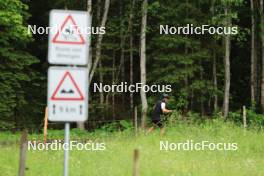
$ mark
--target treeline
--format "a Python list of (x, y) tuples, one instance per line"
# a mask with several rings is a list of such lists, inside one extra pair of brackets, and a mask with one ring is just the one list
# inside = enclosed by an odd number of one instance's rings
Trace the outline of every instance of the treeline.
[[(229, 111), (237, 111), (245, 105), (256, 113), (262, 113), (264, 109), (264, 37), (262, 32), (264, 23), (263, 10), (263, 0), (183, 0), (121, 0), (82, 0), (78, 1), (64, 0), (45, 0), (31, 1), (8, 0), (0, 2), (1, 13), (0, 18), (1, 33), (0, 38), (1, 46), (0, 50), (1, 66), (0, 83), (1, 87), (0, 92), (2, 99), (0, 106), (1, 117), (0, 124), (1, 128), (8, 128), (37, 127), (41, 125), (46, 104), (46, 74), (48, 66), (47, 59), (47, 35), (31, 35), (27, 33), (27, 25), (48, 26), (48, 16), (51, 9), (85, 10), (92, 15), (92, 27), (106, 26), (106, 31), (105, 35), (92, 35), (92, 54), (89, 65), (90, 87), (93, 83), (116, 84), (123, 82), (134, 84), (138, 82), (145, 84), (173, 85), (169, 104), (170, 108), (180, 110), (185, 114), (190, 111), (198, 112), (203, 116), (210, 116), (215, 112), (222, 112), (223, 118), (228, 119)], [(141, 123), (144, 127), (155, 100), (160, 98), (161, 93), (145, 93), (141, 91), (137, 93), (98, 93), (90, 92), (89, 99), (89, 120), (97, 121), (102, 123), (121, 119), (131, 119), (133, 115), (133, 110), (135, 106), (141, 109)], [(186, 26), (187, 24), (195, 26), (209, 25), (215, 27), (237, 27), (237, 35), (211, 34), (207, 33), (203, 35), (169, 34), (160, 34), (160, 25), (173, 27)], [(83, 128), (83, 123), (78, 125)]]

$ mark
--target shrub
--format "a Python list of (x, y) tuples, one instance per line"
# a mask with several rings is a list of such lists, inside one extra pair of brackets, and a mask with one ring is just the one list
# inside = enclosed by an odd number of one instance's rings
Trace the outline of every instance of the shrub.
[[(259, 114), (255, 112), (255, 111), (251, 109), (247, 109), (247, 115), (246, 113), (247, 119), (247, 125), (250, 126), (264, 126), (264, 116), (263, 114)], [(241, 109), (240, 111), (230, 112), (228, 118), (229, 116), (229, 120), (231, 120), (235, 122), (237, 124), (242, 125), (243, 123), (243, 117)]]

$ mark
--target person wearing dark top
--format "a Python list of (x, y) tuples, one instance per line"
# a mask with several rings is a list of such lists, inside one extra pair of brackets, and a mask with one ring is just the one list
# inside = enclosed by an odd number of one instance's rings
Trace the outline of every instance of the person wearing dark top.
[(166, 104), (169, 98), (170, 97), (166, 94), (163, 94), (162, 96), (162, 100), (157, 101), (154, 107), (152, 114), (152, 120), (153, 126), (146, 132), (149, 133), (154, 130), (155, 127), (157, 127), (161, 128), (161, 133), (162, 135), (165, 131), (162, 123), (161, 116), (163, 114), (171, 113), (172, 111), (173, 110), (169, 110), (166, 108)]

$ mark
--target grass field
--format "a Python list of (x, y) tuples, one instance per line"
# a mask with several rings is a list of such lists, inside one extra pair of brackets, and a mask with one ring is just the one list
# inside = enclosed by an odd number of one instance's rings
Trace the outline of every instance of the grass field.
[[(80, 151), (76, 150), (70, 151), (70, 175), (75, 176), (123, 176), (132, 175), (133, 150), (136, 148), (140, 151), (140, 175), (147, 176), (221, 176), (264, 176), (264, 131), (250, 130), (245, 131), (241, 128), (229, 123), (225, 124), (221, 122), (211, 122), (203, 125), (194, 125), (178, 124), (173, 127), (168, 127), (164, 136), (160, 136), (159, 129), (148, 135), (140, 133), (136, 138), (132, 131), (128, 130), (120, 132), (110, 132), (99, 130), (92, 133), (82, 132), (75, 130), (71, 130), (71, 139), (89, 139), (99, 142), (105, 142), (106, 146), (106, 150), (102, 151)], [(63, 151), (33, 151), (31, 150), (27, 152), (27, 164), (26, 176), (55, 176), (62, 175), (63, 167)], [(1, 143), (0, 154), (0, 176), (12, 176), (17, 175), (18, 170), (19, 148), (19, 134), (1, 133), (0, 136)], [(167, 141), (172, 142), (184, 142), (187, 140), (192, 140), (198, 142), (205, 140), (212, 142), (226, 142), (237, 143), (239, 149), (235, 151), (211, 151), (207, 150), (203, 151), (160, 151), (160, 141)], [(63, 139), (63, 131), (49, 131), (49, 138)], [(42, 135), (33, 134), (28, 137), (31, 139), (42, 139)]]

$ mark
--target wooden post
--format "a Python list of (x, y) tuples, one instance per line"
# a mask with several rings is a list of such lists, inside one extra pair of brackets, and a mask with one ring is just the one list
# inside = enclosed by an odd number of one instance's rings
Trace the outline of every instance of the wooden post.
[(135, 149), (134, 151), (133, 166), (133, 176), (139, 176), (139, 153), (138, 149)]
[(45, 112), (44, 125), (44, 132), (43, 130), (44, 134), (44, 143), (46, 143), (47, 138), (47, 134), (48, 120), (48, 107), (46, 107)]
[(246, 114), (246, 106), (243, 106), (243, 125), (246, 130), (247, 127)]
[(137, 121), (137, 106), (135, 106), (134, 111), (134, 120), (135, 130), (135, 134), (137, 134), (137, 127), (138, 129), (137, 123), (138, 119)]
[(26, 159), (27, 143), (27, 132), (25, 129), (22, 133), (20, 141), (20, 156), (19, 167), (19, 171), (18, 176), (24, 176), (25, 174)]

